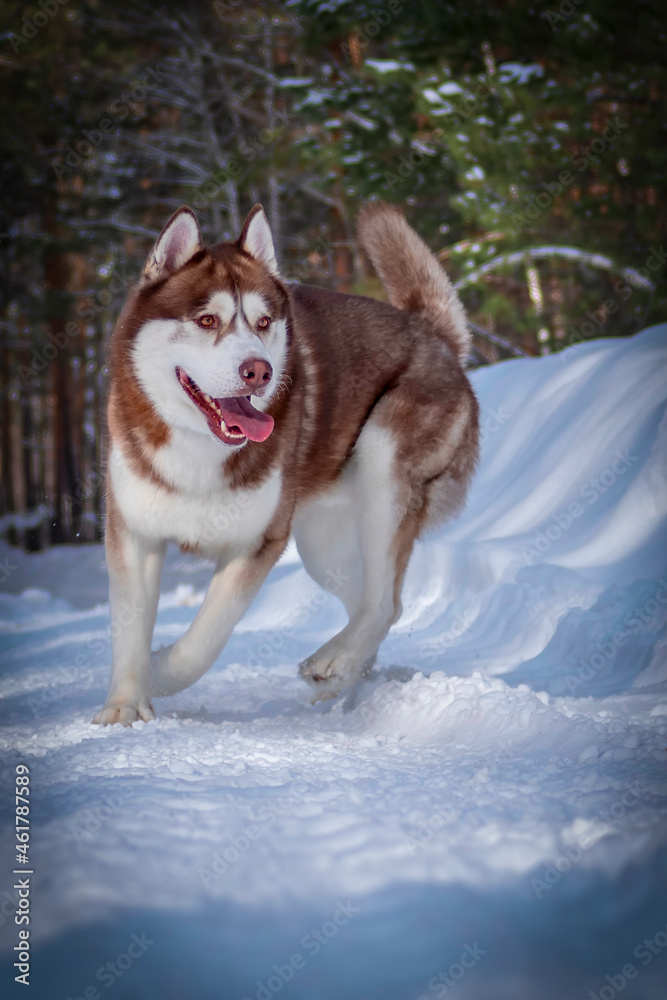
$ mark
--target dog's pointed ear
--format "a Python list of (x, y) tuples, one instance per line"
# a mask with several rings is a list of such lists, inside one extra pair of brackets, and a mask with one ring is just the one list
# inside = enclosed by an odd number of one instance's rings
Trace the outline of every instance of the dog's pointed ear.
[(265, 265), (271, 274), (275, 276), (279, 275), (271, 231), (267, 218), (261, 205), (256, 204), (248, 214), (238, 243), (238, 247)]
[(196, 217), (190, 208), (183, 206), (172, 215), (156, 242), (145, 264), (142, 279), (146, 283), (156, 281), (173, 273), (190, 260), (202, 247), (202, 240), (199, 225)]

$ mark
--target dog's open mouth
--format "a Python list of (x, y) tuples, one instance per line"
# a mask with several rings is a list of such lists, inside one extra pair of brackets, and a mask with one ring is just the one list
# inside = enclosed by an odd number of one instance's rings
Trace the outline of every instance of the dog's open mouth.
[(183, 389), (198, 408), (205, 416), (212, 432), (219, 440), (228, 445), (240, 445), (247, 441), (262, 442), (268, 438), (274, 427), (273, 417), (254, 408), (250, 396), (242, 396), (217, 399), (202, 391), (190, 376), (181, 368), (177, 366), (176, 375)]

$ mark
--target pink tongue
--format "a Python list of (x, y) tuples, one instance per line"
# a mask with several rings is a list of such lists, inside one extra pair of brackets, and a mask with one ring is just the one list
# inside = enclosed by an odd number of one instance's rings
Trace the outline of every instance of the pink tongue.
[(264, 442), (270, 435), (274, 426), (274, 421), (271, 416), (255, 409), (246, 397), (233, 397), (217, 400), (227, 426), (231, 431), (236, 425), (249, 440), (257, 442)]

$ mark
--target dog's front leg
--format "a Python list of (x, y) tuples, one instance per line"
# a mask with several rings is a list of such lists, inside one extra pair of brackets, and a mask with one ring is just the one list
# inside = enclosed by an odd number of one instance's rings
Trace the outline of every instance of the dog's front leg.
[(251, 555), (238, 556), (225, 563), (219, 563), (198, 614), (186, 632), (173, 646), (165, 647), (152, 654), (151, 669), (151, 692), (153, 696), (167, 696), (188, 687), (201, 677), (215, 662), (237, 623), (243, 615), (272, 567), (282, 552), (288, 540), (287, 536), (264, 542), (258, 551)]
[(105, 538), (105, 546), (110, 584), (110, 596), (112, 648), (112, 666), (110, 687), (105, 704), (93, 721), (103, 725), (114, 723), (129, 725), (138, 720), (148, 721), (154, 718), (150, 697), (149, 673), (151, 640), (157, 611), (161, 572), (167, 542), (142, 537), (131, 532), (123, 522), (120, 513), (109, 497), (107, 530)]

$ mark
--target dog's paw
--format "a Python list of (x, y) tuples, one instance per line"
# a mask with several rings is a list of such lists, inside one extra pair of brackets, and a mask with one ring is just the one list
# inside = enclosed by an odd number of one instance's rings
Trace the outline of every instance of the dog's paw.
[(300, 674), (303, 680), (308, 684), (311, 689), (310, 703), (315, 704), (337, 698), (345, 685), (338, 681), (326, 680), (319, 675), (310, 675), (301, 670), (302, 663), (300, 666)]
[(153, 707), (147, 698), (138, 698), (134, 700), (115, 703), (113, 702), (106, 704), (94, 718), (93, 723), (105, 726), (118, 723), (124, 726), (129, 726), (138, 721), (149, 722), (155, 718)]
[(313, 692), (312, 703), (334, 699), (350, 685), (363, 677), (370, 670), (375, 658), (374, 654), (360, 665), (357, 654), (346, 650), (339, 650), (327, 644), (314, 654), (302, 661), (299, 666), (299, 675), (311, 688)]

